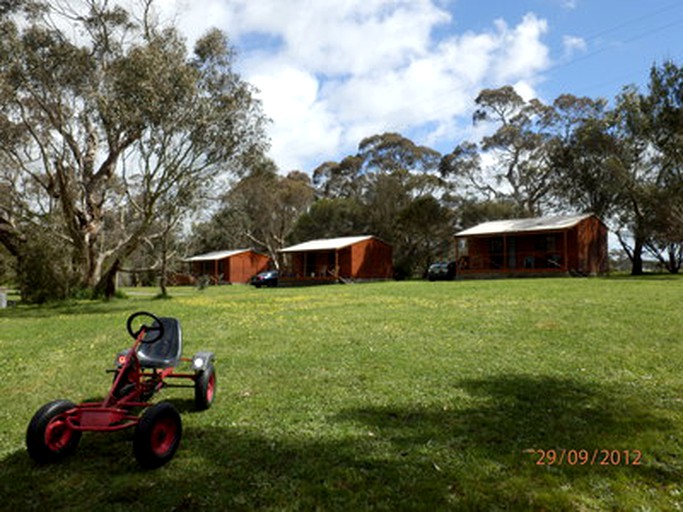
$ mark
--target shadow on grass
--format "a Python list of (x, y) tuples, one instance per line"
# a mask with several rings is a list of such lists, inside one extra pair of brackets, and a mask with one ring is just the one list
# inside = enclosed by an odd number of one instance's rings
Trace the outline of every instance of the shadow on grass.
[(677, 274), (673, 274), (666, 272), (651, 272), (649, 273), (645, 273), (641, 275), (634, 275), (623, 273), (610, 275), (605, 279), (610, 280), (617, 280), (638, 282), (639, 281), (674, 281), (683, 279), (683, 274), (679, 273)]
[[(0, 310), (0, 318), (36, 318), (49, 318), (57, 315), (76, 316), (110, 315), (113, 313), (123, 313), (135, 311), (139, 307), (134, 302), (127, 299), (115, 299), (108, 301), (97, 300), (87, 301), (68, 301), (51, 303), (40, 305), (22, 305), (15, 307)], [(148, 309), (152, 309), (153, 305), (150, 305)]]
[(670, 422), (653, 415), (648, 406), (631, 394), (621, 397), (617, 389), (612, 392), (570, 379), (540, 376), (510, 375), (456, 382), (455, 387), (466, 392), (474, 406), (464, 408), (456, 401), (445, 403), (441, 409), (404, 408), (382, 407), (347, 411), (340, 417), (385, 429), (392, 437), (409, 439), (415, 441), (448, 437), (450, 445), (476, 446), (491, 456), (529, 449), (574, 449), (598, 447), (607, 449), (624, 447), (637, 448), (629, 443), (644, 432), (674, 430)]
[[(664, 447), (658, 453), (644, 452), (641, 466), (536, 466), (537, 458), (526, 449), (647, 450), (639, 444), (676, 436), (674, 426), (648, 410), (649, 406), (615, 390), (594, 387), (571, 379), (515, 375), (457, 382), (454, 388), (470, 396), (435, 407), (371, 406), (331, 412), (328, 431), (297, 432), (283, 428), (280, 434), (263, 435), (256, 427), (210, 425), (212, 411), (206, 412), (206, 426), (187, 427), (177, 456), (168, 466), (152, 472), (139, 471), (131, 454), (131, 432), (84, 437), (77, 453), (59, 466), (36, 467), (22, 451), (10, 455), (1, 462), (0, 489), (7, 509), (93, 509), (98, 507), (132, 510), (162, 509), (199, 510), (216, 508), (226, 510), (285, 509), (360, 510), (505, 510), (601, 508), (667, 508), (668, 489), (678, 485), (682, 476), (680, 461)], [(276, 416), (268, 431), (276, 433)]]
[[(397, 452), (405, 454), (420, 447), (434, 455), (434, 464), (443, 472), (449, 472), (457, 483), (451, 486), (454, 500), (467, 508), (495, 509), (502, 503), (513, 504), (520, 508), (577, 509), (584, 493), (585, 504), (595, 501), (592, 489), (603, 487), (610, 490), (601, 497), (603, 507), (615, 507), (612, 494), (620, 491), (646, 494), (652, 489), (675, 489), (683, 476), (683, 465), (680, 460), (681, 438), (672, 422), (654, 413), (651, 405), (631, 390), (609, 389), (566, 378), (523, 375), (509, 375), (456, 382), (455, 387), (467, 394), (474, 405), (464, 408), (458, 403), (445, 403), (442, 408), (378, 407), (345, 411), (340, 419), (364, 424), (393, 443)], [(556, 492), (555, 497), (539, 503), (535, 500), (545, 492)], [(633, 503), (616, 503), (617, 508), (632, 508)], [(550, 464), (549, 449), (557, 455)], [(639, 465), (626, 464), (627, 457), (632, 462), (638, 459)], [(660, 442), (653, 448), (653, 439)], [(562, 494), (560, 487), (570, 491)]]

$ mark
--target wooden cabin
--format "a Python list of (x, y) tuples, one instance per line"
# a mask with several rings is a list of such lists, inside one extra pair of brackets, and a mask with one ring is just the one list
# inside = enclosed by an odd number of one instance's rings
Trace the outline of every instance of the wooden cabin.
[(372, 280), (389, 279), (393, 277), (392, 247), (385, 242), (373, 236), (352, 236), (338, 238), (313, 240), (282, 249), (280, 252), (286, 256), (288, 272), (287, 277), (300, 280), (325, 281), (335, 282), (341, 280)]
[(248, 283), (252, 276), (267, 269), (270, 263), (270, 257), (250, 249), (242, 249), (240, 250), (228, 250), (212, 252), (191, 257), (184, 260), (191, 265), (191, 274), (196, 278), (203, 276), (209, 276), (211, 283), (215, 284), (224, 283)]
[(575, 275), (595, 275), (605, 273), (608, 269), (608, 257), (607, 228), (599, 218), (592, 214), (559, 216), (486, 222), (455, 234), (456, 244), (457, 277), (532, 276)]

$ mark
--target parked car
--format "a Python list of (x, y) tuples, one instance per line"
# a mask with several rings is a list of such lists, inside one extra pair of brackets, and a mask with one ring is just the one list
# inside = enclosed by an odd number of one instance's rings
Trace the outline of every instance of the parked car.
[(427, 274), (427, 278), (429, 281), (442, 280), (454, 280), (456, 271), (456, 265), (454, 260), (449, 262), (438, 262), (434, 263), (429, 266)]
[(258, 288), (263, 286), (270, 287), (276, 287), (278, 284), (279, 272), (276, 270), (269, 270), (267, 271), (261, 272), (250, 279), (250, 284)]

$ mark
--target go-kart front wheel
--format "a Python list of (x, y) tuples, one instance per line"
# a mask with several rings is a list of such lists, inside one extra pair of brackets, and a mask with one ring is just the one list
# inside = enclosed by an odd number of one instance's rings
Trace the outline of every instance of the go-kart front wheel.
[(195, 408), (198, 410), (205, 410), (211, 407), (215, 397), (216, 385), (216, 376), (214, 364), (209, 364), (205, 369), (198, 372), (195, 377)]
[(68, 400), (56, 400), (41, 407), (34, 415), (28, 426), (26, 436), (26, 444), (29, 455), (38, 463), (48, 463), (55, 462), (74, 452), (77, 447), (81, 437), (81, 432), (73, 429), (69, 426), (64, 414), (76, 405)]
[(180, 415), (175, 407), (169, 402), (161, 402), (146, 409), (135, 429), (133, 444), (134, 454), (140, 466), (146, 469), (155, 469), (169, 462), (173, 457), (180, 443), (182, 432), (182, 423)]

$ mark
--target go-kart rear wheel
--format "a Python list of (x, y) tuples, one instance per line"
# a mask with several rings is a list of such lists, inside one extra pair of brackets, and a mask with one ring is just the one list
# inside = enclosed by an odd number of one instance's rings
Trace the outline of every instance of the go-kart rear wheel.
[(68, 400), (56, 400), (41, 407), (34, 415), (28, 426), (26, 436), (26, 444), (29, 455), (38, 463), (48, 463), (55, 462), (74, 452), (77, 447), (81, 437), (81, 432), (73, 429), (67, 423), (64, 413), (77, 406)]
[(215, 397), (216, 385), (216, 375), (214, 366), (210, 363), (205, 369), (198, 372), (195, 378), (195, 408), (198, 410), (205, 410), (211, 407)]
[(173, 457), (180, 443), (182, 432), (182, 423), (180, 415), (175, 407), (169, 402), (161, 402), (146, 409), (135, 429), (133, 444), (134, 454), (140, 466), (146, 469), (155, 469), (169, 462)]

